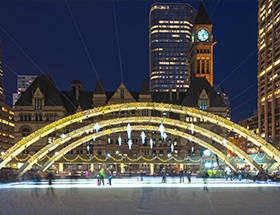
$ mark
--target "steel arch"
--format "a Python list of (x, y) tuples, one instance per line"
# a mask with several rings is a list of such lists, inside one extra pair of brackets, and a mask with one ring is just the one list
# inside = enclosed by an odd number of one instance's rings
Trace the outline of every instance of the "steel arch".
[(214, 124), (216, 124), (233, 131), (247, 138), (254, 144), (261, 148), (262, 150), (279, 163), (280, 163), (280, 153), (277, 149), (260, 137), (244, 128), (222, 117), (200, 110), (193, 108), (177, 105), (158, 103), (152, 103), (139, 102), (135, 103), (129, 103), (106, 106), (95, 108), (78, 113), (64, 118), (50, 124), (34, 132), (22, 140), (17, 143), (7, 151), (2, 157), (3, 160), (0, 164), (0, 169), (10, 161), (14, 157), (21, 153), (24, 149), (28, 147), (41, 138), (56, 130), (63, 128), (68, 125), (79, 121), (85, 119), (100, 115), (106, 114), (118, 111), (141, 110), (147, 109), (151, 110), (166, 111), (170, 111), (179, 114), (183, 114), (195, 117), (199, 117), (204, 119)]
[[(41, 170), (44, 171), (54, 162), (62, 156), (64, 155), (71, 150), (88, 141), (93, 138), (92, 137), (93, 135), (91, 134), (80, 139), (65, 147), (56, 154), (49, 159), (46, 163), (42, 165)], [(234, 171), (238, 171), (237, 167), (235, 165), (229, 158), (216, 148), (204, 141), (192, 136), (194, 142), (208, 149), (217, 155), (220, 159), (228, 164)], [(127, 126), (122, 126), (124, 127), (119, 127), (105, 130), (97, 133), (95, 134), (96, 138), (98, 138), (105, 135), (109, 135), (113, 133), (123, 132), (127, 130)], [(182, 137), (183, 138), (188, 139), (191, 135), (184, 133), (184, 132), (172, 129), (166, 128), (165, 131), (170, 134)], [(130, 127), (134, 130), (145, 130), (154, 131), (158, 130), (158, 126), (132, 126)]]
[[(48, 144), (39, 151), (30, 157), (21, 167), (17, 172), (21, 175), (25, 173), (29, 168), (37, 162), (49, 152), (73, 138), (80, 136), (93, 130), (94, 123), (83, 127), (66, 134), (64, 139), (60, 138), (56, 139), (53, 143)], [(185, 129), (190, 130), (191, 124), (189, 123), (167, 118), (153, 117), (126, 117), (122, 118), (99, 121), (101, 127), (113, 126), (118, 124), (131, 123), (147, 123), (162, 124), (172, 126), (176, 128)], [(260, 171), (261, 167), (247, 154), (241, 149), (230, 142), (226, 142), (226, 147), (244, 160), (253, 168), (255, 168)], [(193, 125), (194, 132), (195, 132), (215, 141), (221, 145), (224, 145), (224, 138), (208, 130), (196, 125)]]

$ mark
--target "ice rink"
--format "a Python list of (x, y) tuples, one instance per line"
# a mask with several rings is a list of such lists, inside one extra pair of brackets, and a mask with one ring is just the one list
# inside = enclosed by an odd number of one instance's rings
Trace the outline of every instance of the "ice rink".
[(208, 191), (202, 189), (205, 185), (202, 179), (193, 178), (191, 184), (185, 183), (179, 183), (179, 178), (167, 178), (167, 183), (161, 183), (161, 178), (150, 178), (146, 177), (141, 183), (138, 178), (124, 179), (113, 179), (111, 187), (105, 178), (105, 186), (97, 186), (97, 179), (59, 180), (54, 181), (51, 187), (45, 180), (40, 183), (27, 182), (4, 184), (0, 185), (0, 214), (19, 215), (28, 215), (32, 214), (41, 215), (50, 215), (54, 214), (61, 215), (88, 214), (92, 215), (117, 214), (123, 215), (128, 214), (205, 214), (213, 215), (220, 214), (250, 214), (254, 215), (263, 214), (272, 214), (279, 215), (280, 183), (268, 182), (254, 182), (249, 180), (237, 181), (225, 181), (225, 179), (207, 179), (207, 185)]

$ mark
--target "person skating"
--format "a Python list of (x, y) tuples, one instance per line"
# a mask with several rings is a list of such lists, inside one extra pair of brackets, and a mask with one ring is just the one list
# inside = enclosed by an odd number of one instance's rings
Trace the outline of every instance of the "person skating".
[(99, 172), (98, 177), (99, 175), (100, 185), (103, 184), (104, 186), (104, 176), (105, 178), (104, 170), (102, 167), (101, 170)]
[(188, 183), (191, 183), (191, 178), (192, 170), (190, 169), (188, 169), (187, 173)]
[(183, 182), (184, 184), (184, 171), (182, 168), (179, 172), (180, 182), (181, 184)]
[(167, 172), (165, 168), (163, 168), (162, 171), (162, 183), (166, 183), (167, 182), (166, 175), (167, 177)]
[(208, 180), (209, 175), (206, 169), (203, 174), (203, 180), (204, 184), (203, 189), (204, 190), (208, 191), (207, 182), (207, 178)]

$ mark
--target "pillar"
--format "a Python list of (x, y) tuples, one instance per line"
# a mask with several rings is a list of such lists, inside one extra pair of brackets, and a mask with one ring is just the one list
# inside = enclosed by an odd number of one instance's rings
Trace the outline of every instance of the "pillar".
[(124, 164), (122, 163), (120, 164), (121, 168), (121, 173), (124, 173), (125, 171)]
[(183, 169), (184, 169), (184, 165), (183, 164), (179, 164), (180, 170)]
[(59, 171), (62, 172), (63, 172), (63, 163), (59, 163)]
[(90, 165), (90, 171), (93, 172), (94, 172), (94, 164), (92, 162)]
[(154, 173), (154, 164), (151, 163), (150, 166), (150, 175), (153, 175)]

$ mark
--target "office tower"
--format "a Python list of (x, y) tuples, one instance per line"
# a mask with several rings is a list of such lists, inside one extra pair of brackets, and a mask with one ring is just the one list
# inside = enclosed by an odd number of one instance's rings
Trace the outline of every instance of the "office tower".
[(19, 98), (22, 92), (26, 92), (24, 91), (30, 86), (32, 82), (36, 79), (37, 75), (18, 75), (17, 78), (17, 93), (13, 93), (13, 107)]
[(0, 41), (0, 123), (1, 121), (0, 130), (0, 155), (2, 155), (7, 149), (11, 147), (14, 142), (14, 126), (13, 119), (14, 113), (11, 107), (5, 104), (5, 98), (3, 86), (3, 73), (2, 62), (2, 58), (1, 39)]
[(190, 58), (191, 68), (191, 81), (196, 77), (205, 77), (213, 87), (213, 45), (216, 43), (213, 41), (212, 28), (212, 23), (203, 5), (202, 0), (194, 23), (192, 37), (191, 54)]
[(189, 60), (192, 28), (197, 12), (193, 7), (185, 3), (158, 3), (152, 5), (150, 11), (149, 29), (150, 75), (150, 87), (151, 91), (161, 92), (165, 92), (171, 89), (174, 90), (185, 91), (189, 88), (190, 82), (190, 69)]
[(258, 133), (264, 138), (274, 145), (279, 144), (280, 130), (280, 27), (280, 2), (276, 0), (259, 0), (258, 25), (258, 120)]
[(3, 87), (3, 74), (2, 59), (2, 51), (1, 38), (0, 41), (0, 102), (5, 102), (4, 90)]

